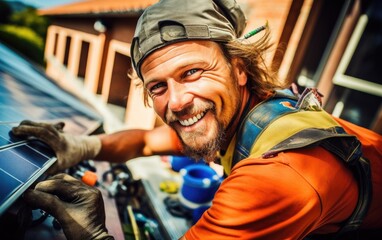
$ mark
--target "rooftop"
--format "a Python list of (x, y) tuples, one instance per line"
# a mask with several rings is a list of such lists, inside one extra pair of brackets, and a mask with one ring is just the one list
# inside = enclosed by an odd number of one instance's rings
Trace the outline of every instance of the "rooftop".
[(107, 15), (139, 13), (144, 9), (159, 1), (157, 0), (100, 0), (85, 0), (83, 1), (77, 2), (39, 10), (39, 15), (52, 16), (63, 16), (86, 15)]

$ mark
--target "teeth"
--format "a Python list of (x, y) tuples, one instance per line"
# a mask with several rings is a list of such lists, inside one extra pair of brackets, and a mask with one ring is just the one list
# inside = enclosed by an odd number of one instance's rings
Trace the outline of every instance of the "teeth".
[(203, 117), (205, 113), (201, 113), (197, 114), (197, 115), (193, 117), (188, 119), (182, 120), (179, 121), (182, 126), (189, 126), (194, 124)]

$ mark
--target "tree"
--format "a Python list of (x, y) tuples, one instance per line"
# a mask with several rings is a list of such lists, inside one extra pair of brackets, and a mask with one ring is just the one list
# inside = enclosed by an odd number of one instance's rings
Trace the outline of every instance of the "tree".
[(23, 26), (32, 29), (40, 36), (44, 39), (45, 39), (47, 29), (48, 25), (48, 20), (44, 17), (39, 16), (37, 13), (35, 8), (31, 7), (27, 7), (27, 8), (19, 12), (13, 13), (10, 18), (10, 23), (19, 26)]
[(16, 50), (24, 54), (24, 56), (37, 63), (43, 65), (44, 63), (43, 55), (44, 49), (44, 40), (46, 36), (47, 28), (49, 24), (47, 18), (38, 15), (35, 7), (23, 5), (19, 10), (12, 10), (11, 6), (3, 0), (0, 0), (0, 41), (1, 41)]

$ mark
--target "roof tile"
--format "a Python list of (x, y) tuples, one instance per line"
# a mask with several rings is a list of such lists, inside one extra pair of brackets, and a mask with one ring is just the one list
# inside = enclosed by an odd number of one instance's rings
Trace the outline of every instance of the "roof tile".
[(76, 15), (99, 14), (126, 13), (138, 12), (159, 1), (157, 0), (103, 0), (85, 0), (83, 1), (75, 2), (68, 4), (57, 6), (52, 8), (40, 9), (39, 12), (40, 15), (48, 15), (52, 16), (57, 15)]

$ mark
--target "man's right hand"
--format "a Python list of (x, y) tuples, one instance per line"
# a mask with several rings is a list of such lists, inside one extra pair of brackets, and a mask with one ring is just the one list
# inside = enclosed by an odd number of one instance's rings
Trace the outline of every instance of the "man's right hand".
[(64, 123), (60, 122), (55, 124), (43, 123), (38, 123), (31, 121), (25, 120), (20, 123), (20, 125), (12, 129), (13, 134), (17, 136), (22, 136), (26, 137), (31, 136), (36, 138), (44, 142), (51, 147), (56, 154), (57, 158), (57, 162), (48, 170), (48, 173), (53, 174), (59, 172), (75, 165), (84, 160), (93, 159), (99, 152), (101, 148), (101, 140), (96, 136), (90, 136), (82, 135), (80, 136), (72, 135), (63, 132)]

